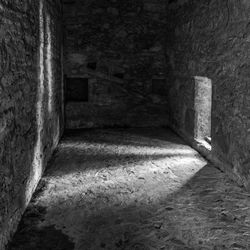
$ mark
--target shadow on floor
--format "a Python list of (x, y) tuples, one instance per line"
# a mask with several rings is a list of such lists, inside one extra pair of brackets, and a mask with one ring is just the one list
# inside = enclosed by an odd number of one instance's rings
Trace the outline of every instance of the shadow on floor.
[[(65, 132), (63, 138), (64, 141), (70, 140), (82, 142), (81, 137), (83, 137), (86, 142), (96, 143), (95, 142), (99, 143), (103, 142), (117, 145), (132, 146), (146, 146), (144, 147), (153, 146), (163, 146), (167, 143), (176, 143), (180, 145), (186, 145), (182, 139), (176, 134), (171, 130), (167, 128), (124, 128), (120, 128), (116, 129), (89, 129), (67, 130)], [(97, 136), (95, 137), (91, 136), (94, 134)], [(137, 138), (140, 137), (140, 140)], [(116, 140), (114, 143), (114, 139)]]
[[(114, 204), (114, 207), (107, 201), (97, 208), (91, 207), (87, 209), (76, 204), (67, 205), (55, 204), (48, 210), (50, 215), (56, 216), (55, 221), (59, 222), (59, 228), (64, 231), (65, 235), (52, 225), (43, 227), (39, 225), (46, 219), (46, 209), (35, 205), (31, 205), (24, 217), (12, 244), (9, 249), (16, 250), (37, 249), (41, 250), (54, 249), (74, 249), (74, 245), (65, 234), (72, 234), (71, 230), (78, 232), (77, 238), (76, 249), (173, 249), (249, 249), (250, 243), (249, 232), (250, 206), (249, 195), (229, 181), (225, 179), (224, 175), (210, 165), (205, 165), (192, 179), (176, 192), (158, 200), (157, 205), (138, 201), (127, 206)], [(69, 227), (69, 218), (74, 226)], [(104, 200), (109, 200), (107, 194)]]

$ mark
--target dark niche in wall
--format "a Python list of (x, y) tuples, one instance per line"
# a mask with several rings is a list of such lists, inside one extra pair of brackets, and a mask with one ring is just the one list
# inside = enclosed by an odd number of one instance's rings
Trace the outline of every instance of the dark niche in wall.
[(87, 68), (94, 70), (96, 70), (97, 66), (97, 63), (95, 62), (90, 62), (87, 64)]
[(166, 80), (161, 78), (157, 79), (152, 79), (152, 94), (164, 96), (166, 95)]
[(67, 78), (66, 81), (66, 101), (69, 102), (88, 102), (88, 78)]

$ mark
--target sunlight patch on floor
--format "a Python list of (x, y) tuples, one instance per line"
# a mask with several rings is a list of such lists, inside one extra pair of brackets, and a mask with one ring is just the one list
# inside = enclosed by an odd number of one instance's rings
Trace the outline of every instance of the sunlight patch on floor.
[[(170, 143), (169, 148), (159, 147), (150, 147), (119, 145), (111, 145), (108, 143), (73, 143), (63, 142), (60, 146), (60, 150), (67, 152), (65, 155), (66, 160), (69, 156), (69, 161), (58, 162), (62, 169), (55, 173), (46, 180), (48, 187), (42, 199), (46, 206), (54, 204), (66, 202), (71, 199), (78, 200), (84, 199), (85, 195), (91, 190), (96, 195), (109, 195), (110, 192), (115, 194), (117, 190), (124, 188), (130, 190), (126, 194), (136, 193), (143, 183), (146, 183), (140, 191), (149, 194), (153, 192), (154, 199), (160, 196), (164, 197), (176, 192), (181, 188), (199, 171), (208, 163), (203, 158), (199, 156), (195, 150), (186, 146), (179, 145), (179, 148), (173, 149)], [(127, 197), (126, 205), (133, 205), (135, 198), (132, 194), (130, 201)], [(63, 173), (64, 165), (70, 173)], [(123, 203), (123, 198), (121, 195), (117, 201)]]

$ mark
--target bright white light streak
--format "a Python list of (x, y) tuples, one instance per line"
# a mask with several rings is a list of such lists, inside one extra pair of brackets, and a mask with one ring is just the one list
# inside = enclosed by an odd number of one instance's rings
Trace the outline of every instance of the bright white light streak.
[(49, 15), (47, 13), (46, 18), (46, 26), (47, 42), (46, 59), (46, 63), (48, 82), (48, 110), (50, 114), (52, 111), (53, 92), (53, 83), (52, 64), (52, 47), (51, 28), (51, 19)]
[(37, 91), (37, 100), (36, 115), (37, 135), (37, 139), (34, 150), (34, 156), (32, 164), (31, 176), (28, 184), (26, 190), (26, 206), (29, 201), (36, 186), (41, 177), (42, 173), (43, 164), (42, 141), (42, 132), (44, 124), (43, 108), (44, 90), (44, 53), (44, 42), (45, 38), (44, 33), (44, 23), (43, 8), (44, 10), (43, 4), (43, 0), (40, 0), (39, 5), (39, 42), (40, 40), (39, 49), (39, 77), (38, 81), (39, 83)]

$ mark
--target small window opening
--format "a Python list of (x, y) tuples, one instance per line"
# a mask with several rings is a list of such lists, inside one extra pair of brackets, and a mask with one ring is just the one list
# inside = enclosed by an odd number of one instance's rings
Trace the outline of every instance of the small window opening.
[(86, 78), (67, 78), (66, 83), (66, 100), (72, 102), (88, 102), (88, 94), (89, 96), (88, 79)]
[(212, 82), (210, 78), (197, 76), (195, 78), (195, 132), (194, 130), (195, 139), (208, 143), (211, 148), (211, 122), (212, 100)]

